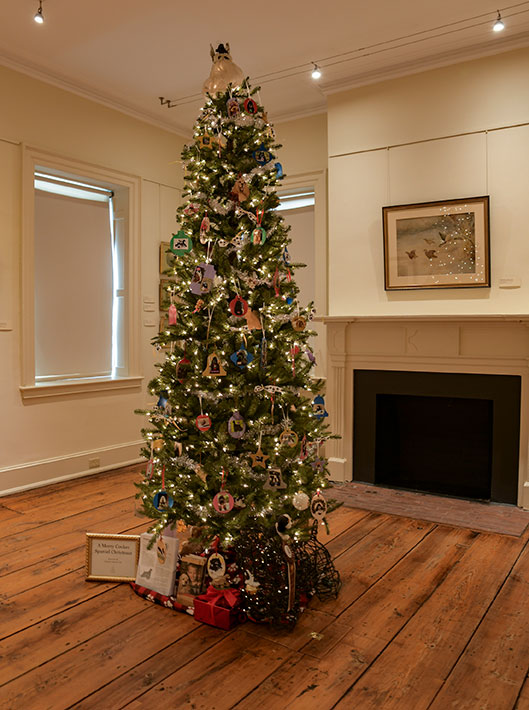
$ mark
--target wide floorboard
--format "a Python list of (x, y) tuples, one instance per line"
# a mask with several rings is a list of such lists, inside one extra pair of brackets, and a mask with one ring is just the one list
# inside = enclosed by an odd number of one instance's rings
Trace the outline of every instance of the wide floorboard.
[(519, 537), (481, 532), (363, 509), (341, 507), (330, 515), (331, 534), (323, 537), (341, 573), (344, 585), (337, 600), (313, 600), (292, 633), (248, 623), (226, 632), (195, 622), (191, 616), (170, 611), (135, 596), (127, 584), (86, 582), (84, 569), (85, 532), (141, 533), (149, 524), (135, 513), (133, 481), (140, 477), (139, 466), (120, 470), (0, 498), (0, 706), (1, 710), (132, 709), (247, 710), (304, 710), (398, 708), (405, 710), (529, 710), (529, 562), (528, 531)]

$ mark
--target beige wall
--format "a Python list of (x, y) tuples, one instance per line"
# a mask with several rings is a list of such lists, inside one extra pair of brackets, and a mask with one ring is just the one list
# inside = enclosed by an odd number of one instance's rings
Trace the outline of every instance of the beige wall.
[[(529, 73), (529, 49), (523, 49), (329, 96), (328, 121), (329, 161), (329, 313), (333, 315), (401, 314), (528, 313), (529, 279), (526, 274), (529, 255), (527, 228), (529, 213), (529, 127), (517, 125), (529, 121), (529, 93), (526, 86)], [(489, 194), (491, 202), (491, 254), (492, 288), (384, 292), (381, 208), (386, 205), (475, 196)], [(521, 289), (499, 289), (499, 279), (521, 277)]]
[(0, 120), (0, 400), (0, 491), (84, 472), (88, 467), (88, 458), (99, 457), (102, 467), (130, 460), (138, 455), (142, 419), (133, 412), (152, 399), (146, 395), (145, 384), (153, 374), (154, 352), (149, 342), (158, 329), (143, 325), (143, 318), (158, 320), (158, 312), (142, 313), (141, 342), (143, 390), (136, 393), (80, 396), (33, 403), (23, 403), (19, 392), (21, 355), (20, 346), (21, 143), (27, 144), (70, 158), (133, 174), (142, 177), (141, 218), (141, 282), (134, 285), (145, 296), (154, 298), (157, 309), (159, 241), (169, 239), (174, 226), (175, 209), (181, 199), (182, 171), (173, 161), (178, 160), (184, 140), (180, 137), (16, 72), (0, 67), (0, 90), (2, 97)]
[(278, 157), (282, 164), (285, 174), (289, 177), (307, 173), (327, 170), (327, 114), (322, 114), (316, 115), (285, 122), (275, 125), (277, 140), (283, 146), (279, 152)]

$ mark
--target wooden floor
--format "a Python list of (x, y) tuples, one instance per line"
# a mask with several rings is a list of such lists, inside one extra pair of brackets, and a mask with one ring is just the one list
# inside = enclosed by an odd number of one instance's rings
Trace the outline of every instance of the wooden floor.
[(86, 582), (84, 570), (85, 532), (141, 532), (146, 526), (134, 513), (132, 480), (138, 477), (137, 469), (125, 469), (0, 499), (0, 708), (9, 710), (118, 709), (218, 710), (227, 708), (281, 710), (400, 708), (404, 710), (529, 709), (529, 562), (528, 533), (518, 537), (484, 533), (375, 512), (342, 507), (330, 515), (331, 533), (327, 543), (345, 583), (337, 601), (312, 602), (292, 633), (270, 631), (267, 627), (247, 623), (228, 633), (195, 622), (191, 616), (175, 613), (136, 597), (128, 585)]

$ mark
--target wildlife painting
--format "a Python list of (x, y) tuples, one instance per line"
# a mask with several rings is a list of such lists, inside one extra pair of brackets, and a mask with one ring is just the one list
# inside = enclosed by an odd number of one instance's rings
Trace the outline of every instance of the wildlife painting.
[(400, 219), (396, 220), (397, 269), (399, 277), (436, 275), (451, 273), (471, 274), (476, 272), (475, 218), (474, 212), (460, 212), (458, 213)]

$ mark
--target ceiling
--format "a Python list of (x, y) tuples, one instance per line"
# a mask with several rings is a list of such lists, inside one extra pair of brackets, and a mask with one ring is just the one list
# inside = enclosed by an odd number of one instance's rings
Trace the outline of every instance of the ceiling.
[[(202, 0), (200, 4), (161, 0), (43, 0), (44, 25), (37, 25), (32, 19), (38, 7), (38, 0), (1, 0), (0, 63), (184, 135), (189, 135), (202, 102), (200, 92), (211, 66), (209, 45), (229, 41), (233, 59), (255, 83), (261, 84), (261, 98), (273, 122), (324, 111), (328, 93), (455, 62), (529, 45), (529, 0), (500, 8), (506, 27), (501, 34), (490, 31), (498, 9), (493, 0), (398, 0), (333, 0), (329, 2), (274, 0), (263, 3)], [(321, 65), (324, 76), (317, 82), (310, 78), (311, 61)], [(174, 100), (178, 105), (170, 109), (160, 104), (159, 96)]]

